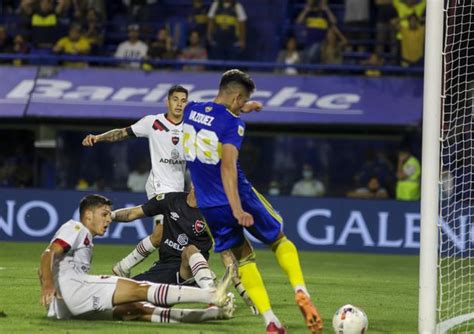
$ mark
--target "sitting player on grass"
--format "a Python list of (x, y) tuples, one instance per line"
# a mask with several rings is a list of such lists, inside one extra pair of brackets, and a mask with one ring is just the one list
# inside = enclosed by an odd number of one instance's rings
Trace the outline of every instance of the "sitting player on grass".
[[(80, 201), (80, 222), (71, 220), (62, 225), (41, 257), (40, 267), (38, 272), (41, 285), (41, 303), (48, 308), (48, 317), (54, 317), (58, 319), (67, 319), (73, 317), (99, 319), (138, 320), (154, 322), (199, 322), (209, 320), (231, 318), (234, 308), (232, 299), (225, 293), (231, 279), (231, 266), (217, 287), (201, 288), (143, 282), (112, 276), (88, 275), (91, 265), (93, 242), (93, 237), (104, 235), (111, 221), (111, 201), (101, 195), (88, 195)], [(169, 306), (185, 302), (196, 302), (216, 305), (205, 309), (170, 309)]]

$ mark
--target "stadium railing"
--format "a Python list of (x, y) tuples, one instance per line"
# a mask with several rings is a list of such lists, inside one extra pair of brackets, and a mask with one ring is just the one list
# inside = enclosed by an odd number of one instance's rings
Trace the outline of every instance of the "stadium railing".
[[(236, 61), (234, 60), (210, 60), (200, 61), (178, 60), (142, 60), (126, 58), (116, 58), (108, 56), (78, 56), (62, 55), (40, 54), (0, 54), (0, 61), (11, 61), (20, 60), (29, 64), (24, 63), (21, 65), (40, 65), (51, 66), (60, 65), (62, 61), (71, 62), (85, 62), (100, 66), (123, 65), (133, 63), (141, 63), (140, 68), (143, 70), (167, 67), (179, 70), (185, 65), (198, 66), (204, 66), (207, 70), (237, 67), (248, 70), (268, 72), (268, 71), (281, 70), (288, 68), (294, 68), (299, 70), (303, 73), (308, 73), (319, 72), (341, 74), (347, 73), (352, 74), (363, 73), (368, 70), (378, 70), (384, 74), (405, 75), (418, 75), (423, 73), (423, 67), (404, 67), (392, 65), (377, 66), (367, 65), (345, 64), (336, 65), (316, 64), (291, 64), (291, 65), (273, 62)], [(152, 65), (144, 67), (145, 64)]]

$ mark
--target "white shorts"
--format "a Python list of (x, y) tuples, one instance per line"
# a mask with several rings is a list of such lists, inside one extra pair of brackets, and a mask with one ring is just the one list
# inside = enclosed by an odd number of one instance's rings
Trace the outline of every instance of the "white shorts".
[(80, 316), (95, 317), (107, 314), (107, 317), (111, 316), (113, 308), (113, 297), (119, 277), (115, 276), (95, 275), (73, 275), (60, 278), (59, 281), (60, 294), (71, 315), (75, 317)]

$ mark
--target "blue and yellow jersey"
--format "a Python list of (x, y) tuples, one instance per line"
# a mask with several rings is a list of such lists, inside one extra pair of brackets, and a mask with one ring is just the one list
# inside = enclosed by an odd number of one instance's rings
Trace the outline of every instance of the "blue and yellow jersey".
[[(227, 205), (229, 204), (223, 186), (221, 176), (222, 144), (233, 144), (239, 151), (243, 140), (245, 129), (245, 124), (240, 117), (233, 114), (223, 105), (212, 102), (189, 102), (184, 110), (183, 127), (183, 137), (184, 153), (195, 189), (198, 206), (204, 208)], [(241, 198), (246, 196), (251, 192), (252, 185), (248, 182), (237, 161), (238, 188)]]

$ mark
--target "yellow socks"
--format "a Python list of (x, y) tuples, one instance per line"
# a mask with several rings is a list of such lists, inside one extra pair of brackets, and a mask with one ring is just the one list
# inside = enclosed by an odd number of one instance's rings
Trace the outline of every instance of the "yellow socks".
[(281, 267), (286, 273), (293, 288), (300, 287), (298, 286), (304, 287), (305, 283), (301, 267), (297, 250), (293, 243), (285, 237), (279, 239), (272, 244), (272, 249), (274, 252), (278, 262)]
[(266, 312), (271, 309), (269, 298), (261, 276), (255, 262), (251, 261), (248, 261), (243, 264), (239, 266), (239, 274), (241, 281), (247, 292), (250, 298), (253, 302), (257, 308), (260, 314), (264, 314)]

